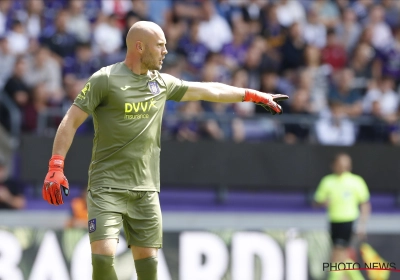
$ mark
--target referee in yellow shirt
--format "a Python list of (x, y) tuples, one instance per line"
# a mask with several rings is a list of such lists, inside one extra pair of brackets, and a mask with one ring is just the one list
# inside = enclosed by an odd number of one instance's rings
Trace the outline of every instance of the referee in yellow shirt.
[[(351, 173), (352, 161), (350, 155), (341, 153), (335, 156), (332, 166), (333, 173), (323, 177), (315, 193), (314, 198), (316, 206), (323, 206), (327, 207), (330, 224), (330, 231), (333, 248), (331, 258), (331, 263), (348, 262), (349, 260), (348, 250), (355, 221), (359, 218), (356, 231), (359, 238), (365, 238), (366, 232), (366, 223), (370, 214), (371, 208), (369, 200), (370, 196), (368, 188), (363, 178), (358, 175)], [(364, 279), (359, 271), (347, 271), (351, 279)], [(330, 273), (329, 279), (341, 279), (341, 272)]]

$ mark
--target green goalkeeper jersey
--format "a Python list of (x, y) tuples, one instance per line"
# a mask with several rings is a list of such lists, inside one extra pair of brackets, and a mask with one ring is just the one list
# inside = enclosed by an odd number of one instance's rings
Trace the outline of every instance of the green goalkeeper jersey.
[(92, 114), (95, 132), (92, 151), (92, 158), (89, 170), (88, 188), (107, 187), (143, 191), (160, 191), (160, 174), (159, 170), (160, 158), (160, 139), (162, 118), (166, 100), (180, 101), (187, 89), (185, 82), (167, 74), (162, 74), (157, 71), (149, 71), (147, 75), (136, 75), (122, 62), (102, 68), (91, 76), (79, 95), (75, 99), (74, 104), (87, 113)]

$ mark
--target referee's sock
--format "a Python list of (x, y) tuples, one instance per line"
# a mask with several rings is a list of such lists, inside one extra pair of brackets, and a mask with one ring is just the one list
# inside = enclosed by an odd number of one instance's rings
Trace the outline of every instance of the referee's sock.
[(136, 271), (138, 278), (138, 280), (157, 280), (157, 274), (158, 258), (155, 256), (147, 258), (133, 261), (135, 262), (135, 265)]
[(92, 254), (92, 263), (93, 269), (92, 280), (118, 280), (114, 267), (114, 256), (108, 256), (104, 255)]

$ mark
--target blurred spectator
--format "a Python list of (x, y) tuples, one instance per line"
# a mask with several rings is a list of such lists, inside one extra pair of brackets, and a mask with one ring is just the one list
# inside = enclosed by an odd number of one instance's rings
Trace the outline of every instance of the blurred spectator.
[(163, 27), (166, 21), (167, 13), (171, 10), (172, 6), (172, 0), (165, 0), (163, 1), (148, 1), (148, 8), (151, 12), (149, 15), (151, 21), (152, 21)]
[(205, 82), (215, 82), (230, 83), (231, 74), (228, 68), (225, 66), (224, 59), (221, 54), (215, 53), (210, 53), (207, 57), (206, 63), (202, 69), (202, 81)]
[(118, 26), (116, 17), (113, 13), (109, 16), (99, 13), (97, 21), (93, 33), (93, 49), (95, 55), (105, 56), (115, 54), (119, 51), (122, 46), (122, 33)]
[[(45, 84), (38, 83), (33, 87), (30, 102), (28, 103), (22, 108), (23, 118), (22, 130), (25, 132), (29, 132), (33, 133), (36, 132), (39, 114), (47, 110), (48, 106), (48, 93)], [(53, 120), (53, 123), (48, 122), (48, 124), (55, 128), (55, 124)]]
[[(261, 72), (266, 71), (272, 71), (279, 72), (281, 61), (281, 55), (277, 49), (272, 48), (264, 38), (260, 36), (258, 36), (253, 38), (250, 47), (261, 52), (261, 59), (259, 62), (259, 67)], [(247, 52), (251, 52), (250, 48)]]
[(225, 44), (222, 49), (221, 52), (224, 57), (229, 68), (235, 69), (243, 65), (246, 57), (246, 53), (248, 52), (249, 44), (248, 36), (249, 30), (249, 26), (244, 22), (240, 21), (236, 21), (233, 27), (233, 38), (232, 42)]
[(1, 63), (0, 72), (0, 89), (4, 89), (3, 88), (7, 80), (11, 75), (14, 69), (15, 61), (15, 55), (11, 53), (8, 41), (5, 37), (0, 37), (0, 59)]
[(329, 101), (333, 101), (341, 104), (341, 110), (347, 115), (353, 117), (359, 116), (362, 112), (362, 96), (360, 90), (353, 87), (354, 81), (354, 74), (353, 70), (349, 68), (345, 68), (337, 73), (334, 78), (334, 82), (331, 84), (328, 97)]
[(88, 18), (90, 22), (91, 23), (93, 23), (95, 21), (98, 14), (101, 11), (102, 7), (102, 2), (99, 0), (87, 0), (85, 1), (84, 2), (85, 5), (84, 10), (85, 14)]
[(340, 13), (344, 11), (345, 9), (350, 7), (352, 5), (350, 5), (352, 1), (353, 0), (336, 0), (335, 2)]
[(73, 103), (76, 97), (77, 97), (81, 90), (84, 86), (86, 82), (87, 81), (79, 80), (74, 76), (76, 75), (67, 75), (64, 80), (64, 83), (65, 95), (61, 103), (61, 109), (64, 115)]
[(282, 26), (287, 27), (291, 26), (296, 23), (301, 23), (305, 22), (306, 18), (306, 14), (304, 8), (298, 0), (280, 0), (276, 3), (278, 3), (277, 12), (277, 17), (279, 22)]
[(281, 49), (282, 62), (281, 63), (281, 69), (284, 74), (288, 74), (284, 72), (295, 70), (304, 65), (304, 51), (306, 44), (303, 38), (303, 34), (301, 30), (301, 27), (299, 23), (295, 23), (290, 26), (288, 35)]
[(58, 103), (61, 100), (62, 96), (61, 84), (62, 80), (61, 73), (61, 68), (57, 61), (52, 57), (50, 52), (48, 48), (44, 47), (40, 47), (27, 61), (27, 69), (26, 73), (25, 78), (26, 83), (31, 87), (44, 83), (44, 89), (48, 94), (48, 99)]
[(311, 46), (307, 46), (305, 50), (305, 63), (306, 67), (303, 69), (299, 75), (300, 80), (299, 87), (309, 92), (310, 101), (309, 108), (312, 113), (317, 113), (326, 108), (327, 104), (328, 86), (328, 78), (331, 73), (331, 67), (325, 64), (321, 64), (321, 51), (316, 47)]
[(58, 12), (66, 8), (67, 1), (63, 0), (64, 1), (54, 0), (47, 0), (43, 2), (45, 6), (44, 11), (45, 11), (42, 15), (44, 18), (44, 28), (46, 29), (52, 26), (53, 26), (55, 21), (58, 16)]
[(199, 76), (201, 70), (204, 65), (207, 56), (209, 52), (206, 46), (198, 40), (199, 22), (195, 21), (190, 25), (189, 34), (185, 36), (179, 41), (177, 51), (185, 57), (187, 62), (187, 70), (194, 76), (192, 80)]
[(73, 61), (70, 66), (64, 69), (64, 75), (71, 75), (75, 76), (78, 80), (86, 80), (95, 72), (101, 68), (101, 61), (99, 57), (93, 55), (91, 47), (89, 43), (81, 43), (77, 45), (75, 57)]
[[(190, 33), (189, 32), (188, 23), (182, 19), (178, 18), (174, 18), (172, 19), (168, 19), (165, 29), (165, 34), (167, 41), (168, 55), (166, 56), (166, 60), (172, 60), (176, 59), (178, 45), (183, 36), (184, 36)], [(197, 41), (199, 41), (199, 37), (197, 37)], [(195, 22), (196, 20), (192, 21), (190, 22)]]
[[(390, 77), (385, 76), (379, 81), (376, 86), (375, 82), (367, 92), (363, 100), (363, 109), (364, 113), (369, 114), (373, 113), (374, 109), (376, 111), (379, 109), (380, 112), (374, 112), (389, 122), (393, 122), (396, 121), (399, 108), (399, 94), (395, 92), (394, 87), (394, 80)], [(377, 104), (374, 103), (377, 102)]]
[[(207, 46), (208, 49), (213, 52), (218, 52), (222, 49), (223, 45), (232, 41), (232, 32), (229, 25), (226, 20), (222, 17), (216, 12), (214, 4), (211, 0), (204, 0), (202, 5), (203, 9), (203, 13), (205, 18), (200, 22), (198, 36), (200, 42)], [(212, 38), (212, 40), (209, 39)]]
[(215, 103), (213, 102), (208, 104), (205, 111), (208, 113), (208, 119), (204, 122), (203, 127), (205, 135), (204, 136), (213, 140), (221, 141), (224, 140), (228, 140), (232, 138), (232, 125), (230, 120), (224, 119), (233, 113), (233, 105), (226, 103)]
[(246, 54), (244, 65), (244, 69), (248, 72), (249, 88), (260, 89), (260, 72), (265, 69), (271, 70), (277, 70), (279, 65), (274, 59), (277, 57), (272, 57), (268, 56), (265, 52), (265, 43), (264, 38), (258, 37), (253, 40)]
[(353, 87), (359, 89), (363, 92), (365, 92), (369, 82), (373, 75), (372, 66), (372, 60), (374, 57), (375, 52), (373, 48), (367, 44), (361, 43), (356, 46), (350, 61), (349, 66), (354, 72), (355, 77)]
[(373, 67), (375, 77), (389, 76), (398, 81), (400, 81), (400, 28), (396, 28), (394, 35), (395, 35), (394, 39), (391, 43), (386, 45), (380, 49), (376, 51), (376, 56)]
[(117, 14), (124, 15), (129, 11), (131, 10), (132, 6), (132, 5), (131, 1), (115, 0), (101, 0), (101, 4), (102, 10), (103, 13), (108, 16), (112, 14)]
[(367, 23), (372, 29), (372, 44), (375, 48), (380, 49), (392, 43), (393, 38), (391, 30), (388, 24), (384, 21), (385, 15), (385, 11), (381, 5), (377, 4), (372, 7), (369, 13), (369, 17)]
[(273, 48), (277, 48), (281, 47), (284, 42), (285, 38), (284, 29), (285, 29), (279, 22), (277, 14), (277, 4), (271, 4), (264, 7), (261, 19), (261, 34), (266, 38), (269, 45)]
[(55, 22), (54, 26), (48, 26), (43, 32), (41, 39), (41, 43), (49, 48), (53, 53), (58, 62), (65, 65), (69, 60), (74, 55), (77, 42), (76, 37), (68, 32), (67, 29), (68, 14), (66, 10), (59, 10), (55, 18)]
[(315, 123), (315, 130), (316, 136), (318, 143), (324, 145), (345, 146), (349, 146), (354, 144), (356, 139), (356, 127), (351, 121), (347, 119), (344, 108), (341, 103), (335, 101), (329, 102), (329, 109), (326, 111), (321, 113), (319, 120)]
[[(12, 71), (13, 71), (11, 75), (5, 82), (4, 89), (4, 93), (7, 94), (16, 107), (20, 114), (22, 113), (22, 108), (28, 103), (30, 94), (29, 93), (29, 89), (23, 79), (26, 72), (26, 64), (25, 60), (23, 56), (18, 56), (15, 60), (15, 65)], [(11, 112), (4, 110), (4, 106), (0, 102), (0, 121), (6, 130), (10, 131), (11, 127), (11, 120), (10, 116)]]
[(91, 28), (90, 23), (88, 17), (84, 13), (84, 6), (85, 2), (80, 0), (69, 0), (68, 7), (68, 12), (69, 16), (68, 20), (66, 24), (66, 29), (69, 33), (74, 35), (78, 41), (83, 43), (89, 42), (91, 34)]
[(7, 40), (10, 47), (11, 52), (16, 55), (25, 53), (28, 49), (29, 45), (29, 39), (27, 34), (26, 33), (24, 25), (19, 21), (17, 20), (13, 20), (11, 29), (7, 34)]
[(339, 20), (339, 11), (335, 1), (325, 0), (315, 0), (312, 5), (312, 9), (314, 9), (316, 13), (319, 17), (320, 18), (322, 23), (328, 28), (334, 28), (338, 22)]
[(322, 59), (323, 63), (331, 65), (334, 70), (338, 70), (341, 69), (346, 66), (347, 60), (347, 54), (345, 49), (343, 45), (341, 45), (334, 29), (329, 29), (327, 33), (327, 45), (322, 50)]
[(176, 19), (179, 18), (185, 21), (196, 20), (200, 20), (204, 18), (203, 9), (202, 4), (201, 6), (201, 1), (195, 0), (180, 1), (172, 0), (173, 2), (173, 9), (172, 13), (170, 13), (169, 17), (172, 17)]
[(43, 0), (26, 0), (25, 5), (26, 9), (19, 9), (16, 13), (17, 19), (21, 21), (24, 25), (27, 34), (29, 38), (38, 39), (40, 35), (42, 28), (42, 19), (41, 15), (44, 9), (44, 4)]
[(261, 20), (263, 16), (263, 9), (268, 3), (267, 1), (259, 0), (251, 0), (245, 5), (241, 5), (240, 9), (241, 11), (241, 16), (237, 16), (233, 18), (231, 17), (229, 22), (232, 27), (237, 22), (243, 20), (248, 26), (248, 35), (253, 36), (260, 33), (262, 27), (261, 24)]
[[(140, 0), (131, 0), (132, 4), (132, 8), (130, 12), (132, 12), (139, 16), (142, 20), (150, 21), (148, 20), (150, 20), (148, 10), (149, 12), (148, 5), (150, 1)], [(153, 14), (153, 10), (152, 13), (150, 14)], [(160, 3), (159, 4), (161, 7)], [(163, 16), (162, 14), (161, 16)]]
[(392, 28), (390, 29), (398, 28), (400, 25), (400, 21), (399, 17), (400, 9), (399, 2), (395, 0), (380, 0), (381, 4), (384, 9), (385, 13), (385, 22)]
[(265, 5), (266, 1), (258, 0), (249, 0), (249, 1), (246, 5), (242, 5), (241, 7), (242, 17), (244, 21), (248, 23), (261, 21), (260, 20), (262, 16), (262, 10)]
[(124, 20), (126, 13), (132, 10), (132, 1), (126, 0), (101, 0), (102, 14), (103, 14), (107, 17), (113, 15), (115, 19), (115, 24), (118, 28), (122, 28), (124, 24)]
[(356, 16), (354, 12), (351, 8), (347, 8), (343, 11), (341, 20), (336, 26), (336, 33), (338, 38), (338, 42), (345, 47), (347, 53), (352, 52), (361, 34), (362, 29), (360, 24), (357, 21)]
[[(228, 23), (231, 27), (235, 21), (238, 20), (243, 20), (247, 21), (245, 18), (247, 16), (244, 14), (247, 12), (240, 9), (243, 8), (235, 3), (230, 3), (230, 0), (217, 0), (216, 2), (215, 0), (216, 9), (219, 15), (223, 17)], [(254, 16), (257, 16), (257, 11), (258, 10), (254, 9), (250, 13), (248, 19), (248, 21), (254, 21)], [(259, 3), (259, 2), (253, 0), (258, 7)]]
[(16, 210), (23, 209), (26, 203), (22, 187), (20, 183), (10, 178), (5, 159), (0, 155), (0, 210)]
[(195, 119), (201, 115), (203, 110), (199, 101), (192, 101), (190, 102), (186, 102), (181, 106), (179, 108), (179, 112), (182, 117), (177, 123), (174, 129), (174, 133), (178, 141), (184, 141), (195, 142), (199, 140), (201, 132), (201, 123)]
[(368, 15), (368, 12), (371, 6), (374, 2), (374, 0), (355, 0), (351, 5), (351, 7), (354, 11), (356, 15), (359, 22), (363, 22), (367, 19)]
[[(371, 110), (368, 115), (371, 118), (368, 124), (363, 124), (359, 126), (359, 132), (357, 141), (362, 142), (368, 142), (381, 143), (388, 142), (390, 139), (393, 143), (398, 141), (395, 139), (399, 132), (398, 127), (394, 122), (388, 122), (384, 115), (382, 113), (381, 106), (378, 100), (374, 100), (371, 105)], [(391, 133), (391, 129), (393, 130)]]
[(22, 56), (18, 56), (16, 59), (15, 65), (12, 76), (8, 79), (6, 83), (4, 88), (5, 92), (9, 95), (16, 105), (20, 108), (24, 106), (28, 103), (30, 94), (29, 93), (29, 88), (24, 79), (26, 76), (26, 59)]
[(4, 36), (6, 32), (7, 27), (7, 23), (9, 16), (10, 11), (12, 3), (12, 1), (10, 0), (4, 0), (0, 1), (0, 36)]
[(372, 43), (372, 39), (373, 31), (372, 26), (368, 25), (363, 28), (360, 36), (358, 42), (358, 44), (362, 44), (363, 43), (368, 45), (374, 48)]
[(69, 228), (81, 228), (86, 229), (87, 227), (88, 220), (87, 207), (86, 199), (87, 195), (87, 188), (82, 188), (80, 196), (73, 198), (70, 205), (70, 216), (67, 222), (66, 227)]
[[(304, 89), (297, 89), (293, 95), (290, 100), (290, 104), (285, 111), (285, 113), (295, 114), (300, 115), (306, 115), (310, 114), (310, 95), (308, 91)], [(309, 132), (309, 124), (294, 123), (284, 124), (285, 132), (284, 139), (285, 143), (289, 144), (293, 144), (298, 142), (302, 142), (308, 140)]]
[(303, 30), (304, 38), (307, 43), (316, 47), (321, 48), (325, 47), (326, 43), (326, 29), (325, 25), (321, 22), (320, 18), (315, 9), (311, 9), (308, 11), (307, 18), (308, 21), (304, 24)]

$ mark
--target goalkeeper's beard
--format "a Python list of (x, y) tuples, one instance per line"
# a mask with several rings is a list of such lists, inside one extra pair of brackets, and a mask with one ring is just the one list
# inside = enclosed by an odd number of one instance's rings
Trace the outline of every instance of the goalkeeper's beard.
[(161, 70), (162, 66), (161, 63), (154, 58), (149, 52), (145, 50), (141, 59), (142, 68), (144, 68), (148, 70)]

